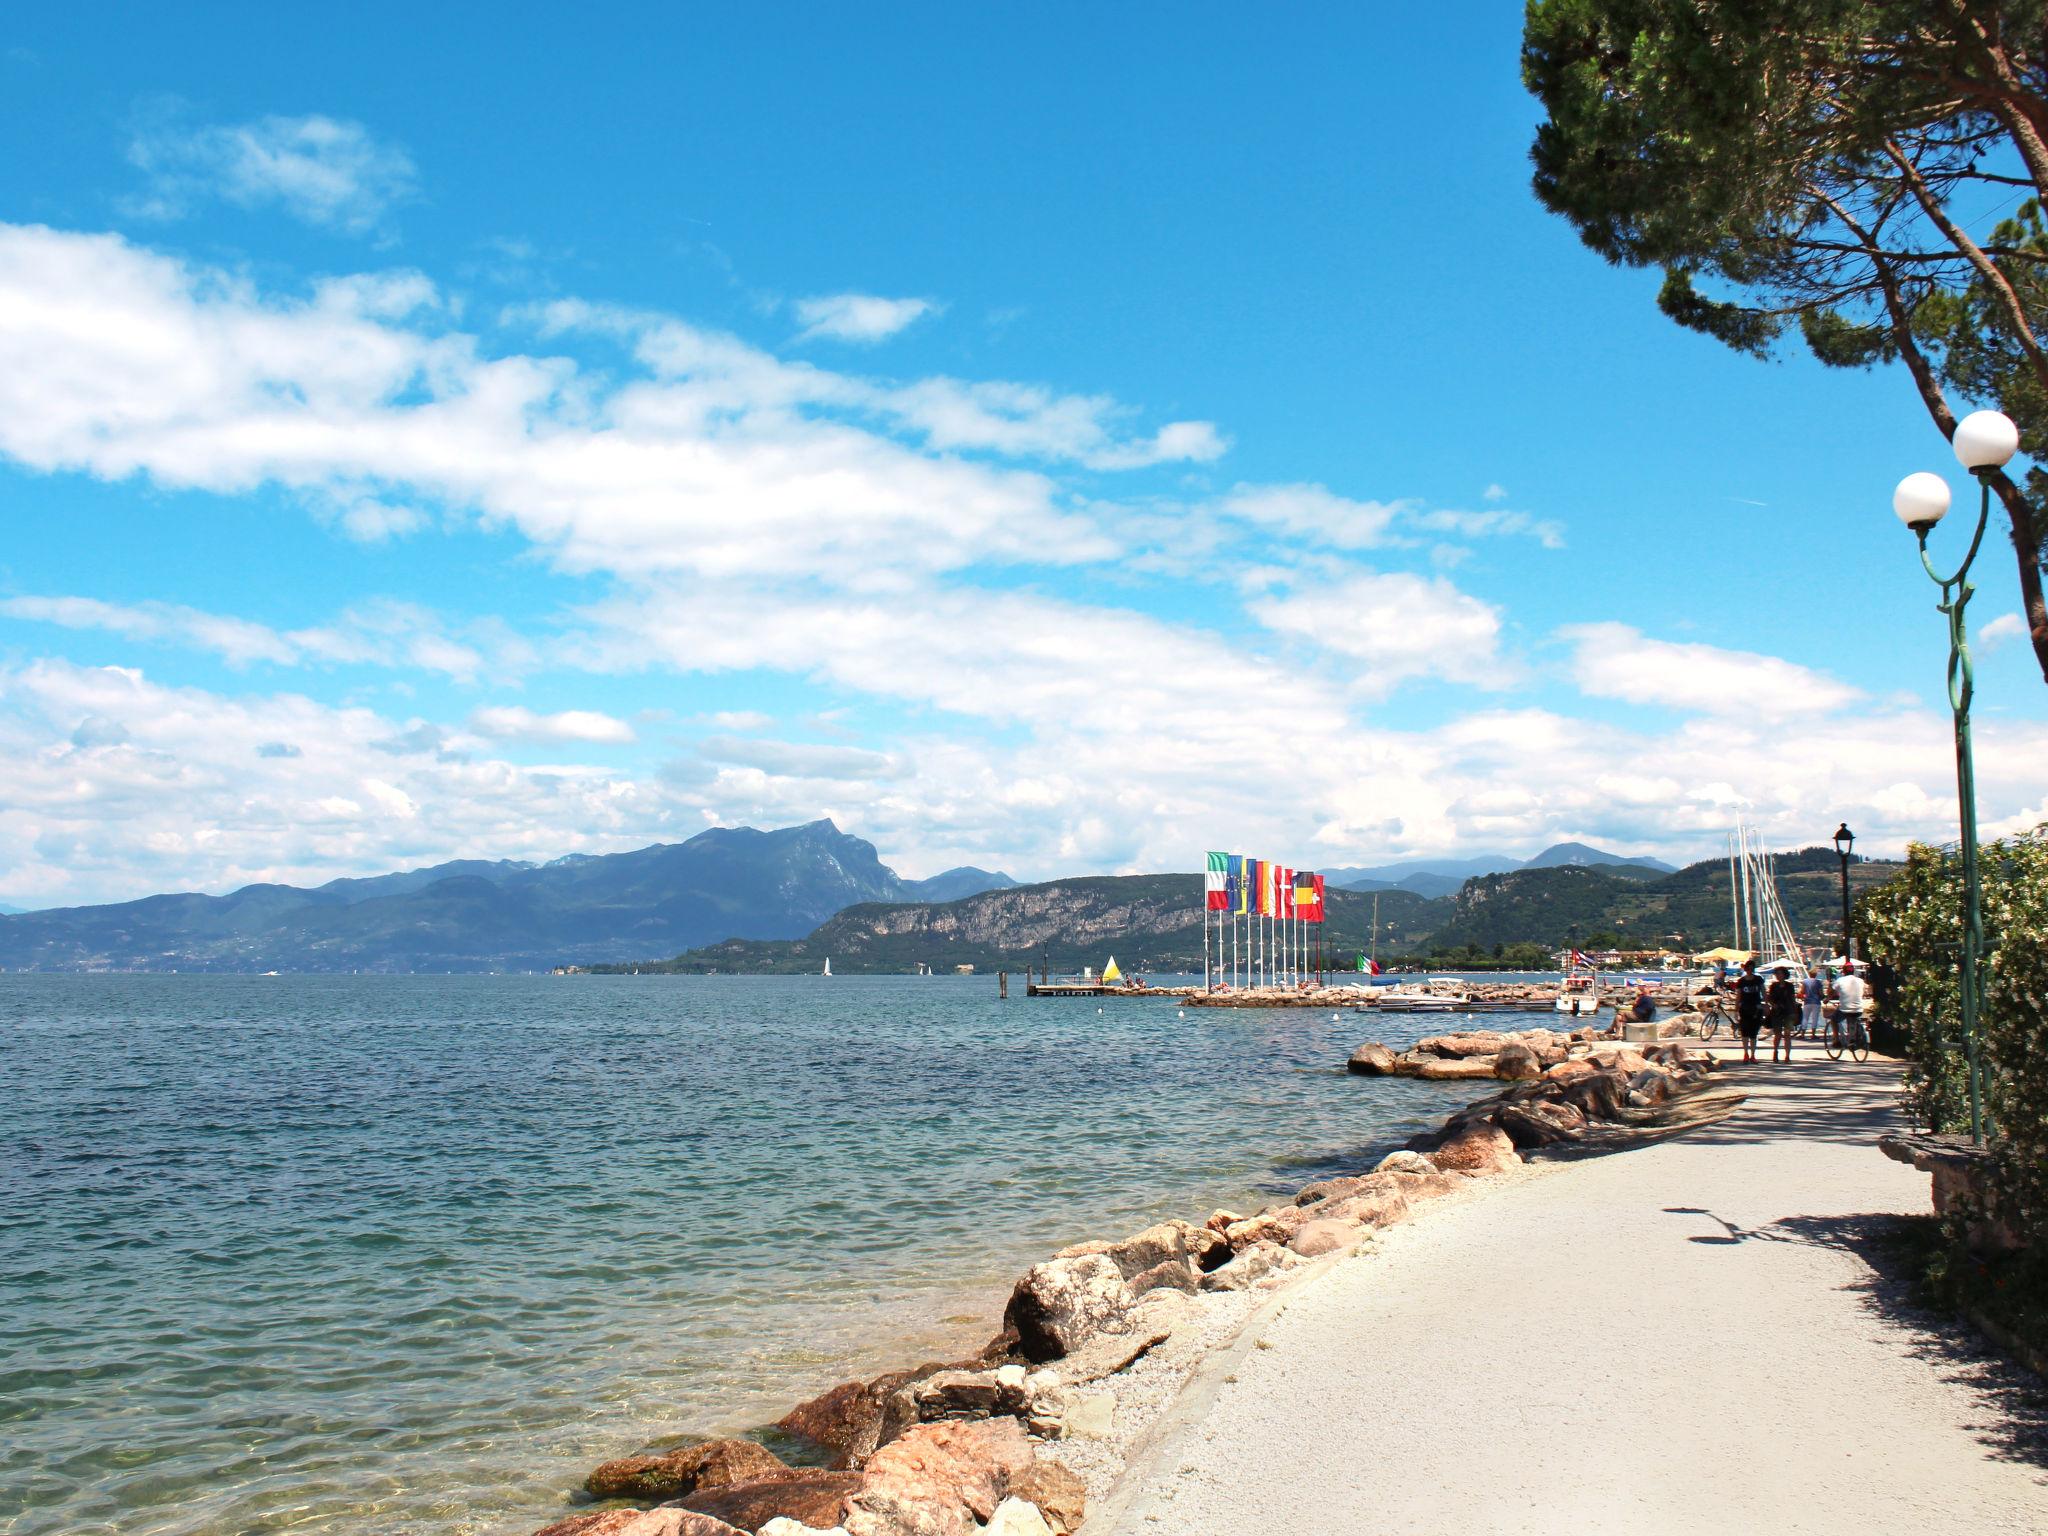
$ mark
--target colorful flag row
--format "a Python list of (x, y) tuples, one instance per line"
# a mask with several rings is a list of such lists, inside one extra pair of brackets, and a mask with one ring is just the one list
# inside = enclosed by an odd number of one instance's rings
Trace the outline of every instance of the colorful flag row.
[(1322, 923), (1326, 916), (1325, 878), (1319, 874), (1291, 869), (1272, 862), (1234, 854), (1210, 852), (1206, 855), (1205, 888), (1206, 908), (1211, 911), (1288, 918), (1313, 923)]

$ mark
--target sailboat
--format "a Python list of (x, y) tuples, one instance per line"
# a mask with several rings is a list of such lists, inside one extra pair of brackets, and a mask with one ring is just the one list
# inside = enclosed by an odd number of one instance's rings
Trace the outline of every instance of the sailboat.
[(827, 957), (824, 962), (822, 972), (823, 976), (828, 978), (832, 976), (831, 959)]

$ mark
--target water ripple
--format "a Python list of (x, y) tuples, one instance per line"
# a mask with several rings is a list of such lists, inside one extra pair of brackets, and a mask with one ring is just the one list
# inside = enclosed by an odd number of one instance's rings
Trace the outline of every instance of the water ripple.
[(1176, 1016), (1169, 1005), (1111, 1001), (1102, 1012), (996, 999), (988, 979), (2, 977), (0, 986), (0, 1466), (0, 1530), (11, 1536), (242, 1536), (262, 1532), (455, 1536), (529, 1529), (554, 1516), (592, 1461), (668, 1437), (754, 1426), (847, 1371), (978, 1342), (992, 1330), (1009, 1277), (1056, 1246), (1281, 1187), (1384, 1149), (1467, 1095), (1448, 1085), (1358, 1081), (1335, 1070), (1361, 1030), (1324, 1012)]

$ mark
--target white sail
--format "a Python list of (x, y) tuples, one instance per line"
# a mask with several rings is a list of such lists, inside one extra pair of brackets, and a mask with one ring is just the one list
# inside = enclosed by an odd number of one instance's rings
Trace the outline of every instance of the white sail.
[(823, 964), (822, 976), (829, 977), (833, 974), (829, 957), (827, 957)]

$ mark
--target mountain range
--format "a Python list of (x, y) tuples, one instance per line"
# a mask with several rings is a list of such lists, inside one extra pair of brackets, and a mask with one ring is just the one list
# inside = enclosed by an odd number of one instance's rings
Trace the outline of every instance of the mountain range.
[(796, 938), (857, 902), (939, 902), (1017, 883), (1007, 875), (962, 867), (922, 880), (905, 880), (880, 861), (874, 846), (824, 821), (771, 831), (713, 828), (685, 841), (610, 855), (573, 855), (547, 863), (463, 860), (376, 877), (339, 879), (311, 889), (278, 884), (251, 885), (222, 896), (177, 893), (110, 905), (50, 909), (0, 917), (0, 968), (41, 970), (356, 971), (464, 971), (525, 970), (664, 954), (726, 938)]
[(1369, 867), (1343, 868), (1324, 871), (1328, 884), (1363, 891), (1403, 889), (1431, 898), (1453, 895), (1470, 878), (1518, 870), (1565, 867), (1600, 867), (1629, 878), (1649, 878), (1674, 872), (1675, 867), (1656, 858), (1616, 855), (1580, 842), (1567, 841), (1553, 845), (1527, 860), (1494, 854), (1455, 859), (1421, 859)]

